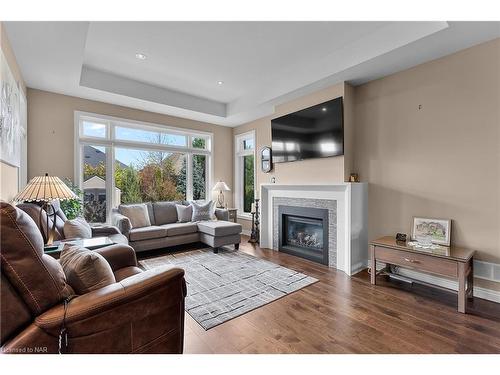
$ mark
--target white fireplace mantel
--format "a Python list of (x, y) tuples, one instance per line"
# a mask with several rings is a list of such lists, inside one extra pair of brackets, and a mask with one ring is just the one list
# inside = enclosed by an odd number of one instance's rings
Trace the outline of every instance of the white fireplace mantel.
[(368, 187), (366, 183), (341, 183), (337, 184), (315, 185), (260, 184), (261, 208), (261, 220), (260, 243), (261, 247), (273, 249), (273, 197), (324, 199), (337, 201), (337, 269), (341, 270), (348, 275), (352, 275), (366, 267), (368, 260), (368, 222), (367, 218), (368, 202)]

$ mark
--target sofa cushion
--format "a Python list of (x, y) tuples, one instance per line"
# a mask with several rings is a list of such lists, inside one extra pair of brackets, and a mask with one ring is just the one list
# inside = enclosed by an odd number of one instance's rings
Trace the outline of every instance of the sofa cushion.
[(230, 222), (224, 221), (204, 221), (196, 223), (200, 232), (214, 236), (224, 236), (236, 234), (240, 234), (242, 230), (242, 225), (237, 223)]
[(60, 263), (66, 276), (68, 284), (70, 284), (76, 293), (81, 295), (104, 287), (112, 284), (116, 282), (113, 272), (109, 264), (102, 255), (93, 251), (66, 243), (60, 254)]
[(170, 236), (184, 235), (182, 234), (196, 233), (198, 230), (198, 226), (194, 223), (174, 223), (170, 224), (166, 224), (161, 227), (165, 228), (167, 231), (167, 236), (172, 237)]
[(176, 204), (177, 215), (179, 224), (180, 223), (186, 223), (191, 221), (192, 217), (193, 208), (192, 205), (184, 205)]
[(129, 218), (132, 225), (132, 228), (136, 228), (149, 227), (151, 224), (146, 204), (139, 204), (121, 205), (119, 208), (121, 214)]
[(150, 239), (159, 238), (167, 236), (167, 229), (163, 227), (155, 226), (148, 226), (150, 227), (132, 228), (129, 233), (129, 237), (130, 241), (137, 241)]
[(79, 238), (92, 238), (92, 230), (90, 226), (84, 218), (79, 217), (74, 219), (68, 220), (64, 223), (63, 232), (64, 230), (64, 235), (66, 239)]
[(180, 204), (182, 202), (153, 202), (153, 209), (155, 220), (155, 225), (161, 225), (165, 224), (174, 223), (178, 221), (176, 206), (176, 204)]

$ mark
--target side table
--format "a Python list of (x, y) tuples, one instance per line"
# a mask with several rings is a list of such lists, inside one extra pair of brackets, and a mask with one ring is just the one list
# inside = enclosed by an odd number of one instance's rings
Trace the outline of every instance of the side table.
[(237, 213), (238, 209), (236, 208), (227, 208), (229, 219), (229, 221), (233, 221), (233, 222), (237, 223)]

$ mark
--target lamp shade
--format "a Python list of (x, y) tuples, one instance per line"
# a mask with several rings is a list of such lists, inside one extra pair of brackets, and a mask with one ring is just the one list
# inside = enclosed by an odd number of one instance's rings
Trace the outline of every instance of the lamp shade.
[(77, 195), (73, 193), (61, 179), (55, 176), (50, 176), (47, 174), (44, 176), (40, 176), (32, 178), (23, 190), (14, 197), (13, 201), (17, 202), (30, 201), (38, 201), (49, 202), (57, 199), (61, 200), (74, 199), (78, 199)]
[(229, 191), (231, 190), (224, 181), (220, 181), (216, 183), (213, 188), (213, 191)]

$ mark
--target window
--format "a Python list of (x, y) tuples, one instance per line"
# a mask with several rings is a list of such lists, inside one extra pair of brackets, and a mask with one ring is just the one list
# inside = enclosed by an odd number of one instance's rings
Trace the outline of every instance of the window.
[(254, 203), (255, 195), (255, 134), (253, 131), (235, 136), (235, 204), (239, 211), (239, 216), (247, 219), (250, 215), (252, 203)]
[(108, 151), (106, 147), (95, 145), (83, 145), (83, 152), (84, 157), (83, 164), (83, 183), (82, 188), (84, 199), (84, 217), (88, 222), (97, 223), (105, 223), (107, 220), (107, 202), (106, 179), (107, 175), (106, 170), (106, 160)]
[(86, 220), (93, 223), (104, 223), (108, 221), (110, 209), (122, 203), (134, 203), (169, 200), (204, 200), (208, 198), (210, 177), (212, 134), (137, 122), (92, 114), (75, 112), (75, 129), (78, 129), (75, 147), (75, 181), (82, 188), (84, 197), (84, 212)]
[(97, 122), (91, 121), (82, 121), (82, 132), (84, 136), (88, 137), (105, 138), (107, 129), (106, 125)]
[(180, 153), (122, 148), (117, 147), (115, 150), (115, 164), (114, 173), (116, 202), (121, 203), (135, 203), (161, 201), (186, 200), (186, 154)]

